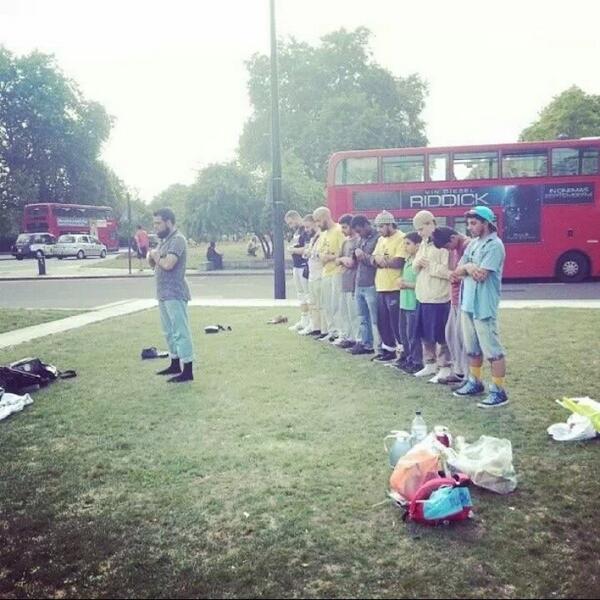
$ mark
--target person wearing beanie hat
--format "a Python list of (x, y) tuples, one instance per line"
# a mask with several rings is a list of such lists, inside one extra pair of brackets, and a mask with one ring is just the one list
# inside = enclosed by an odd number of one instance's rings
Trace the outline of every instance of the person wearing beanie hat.
[(466, 213), (468, 229), (474, 239), (469, 243), (456, 271), (451, 276), (453, 280), (462, 278), (461, 322), (465, 345), (470, 359), (470, 376), (464, 384), (454, 391), (454, 395), (461, 397), (477, 396), (485, 391), (481, 377), (483, 358), (489, 360), (492, 373), (492, 381), (487, 398), (477, 405), (482, 408), (490, 408), (506, 405), (509, 401), (504, 385), (506, 370), (505, 352), (499, 338), (497, 318), (501, 292), (501, 282), (505, 256), (504, 246), (497, 234), (494, 223), (495, 216), (492, 210), (484, 206), (477, 206)]
[(429, 383), (437, 383), (451, 375), (451, 358), (445, 336), (445, 330), (450, 311), (450, 287), (449, 254), (447, 250), (436, 248), (431, 239), (436, 223), (434, 216), (430, 211), (418, 211), (413, 220), (414, 228), (423, 239), (414, 260), (414, 267), (417, 273), (415, 291), (418, 302), (416, 321), (416, 329), (423, 345), (424, 368), (416, 373), (415, 377), (430, 377)]
[(374, 221), (380, 235), (371, 258), (372, 264), (376, 267), (375, 284), (377, 295), (377, 326), (381, 341), (381, 351), (372, 359), (377, 362), (390, 362), (396, 359), (396, 350), (402, 343), (399, 325), (399, 290), (396, 284), (397, 280), (401, 275), (406, 255), (404, 244), (404, 234), (397, 230), (396, 222), (392, 214), (385, 210), (378, 214)]

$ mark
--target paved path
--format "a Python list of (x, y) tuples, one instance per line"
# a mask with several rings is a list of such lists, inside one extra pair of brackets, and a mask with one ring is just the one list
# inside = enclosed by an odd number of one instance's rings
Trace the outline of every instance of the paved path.
[[(89, 324), (155, 307), (158, 302), (153, 299), (138, 299), (138, 300), (118, 302), (99, 307), (89, 312), (13, 331), (0, 334), (0, 349), (17, 345), (35, 339), (79, 328)], [(297, 306), (297, 301), (290, 300), (244, 299), (203, 299), (190, 301), (190, 306), (195, 307), (259, 308), (272, 308), (283, 309)], [(585, 308), (600, 309), (600, 300), (538, 300), (528, 301), (514, 300), (501, 302), (501, 308), (523, 309), (528, 308)]]

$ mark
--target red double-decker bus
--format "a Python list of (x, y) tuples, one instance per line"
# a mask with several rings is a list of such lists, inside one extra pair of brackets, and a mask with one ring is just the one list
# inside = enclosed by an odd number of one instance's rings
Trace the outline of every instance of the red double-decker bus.
[(487, 205), (495, 212), (499, 232), (506, 246), (506, 260), (504, 274), (506, 278), (557, 278), (566, 282), (577, 282), (600, 273), (600, 138), (454, 147), (388, 149), (339, 152), (332, 155), (329, 162), (327, 188), (329, 207), (336, 219), (344, 213), (362, 213), (371, 218), (384, 209), (394, 214), (401, 230), (412, 230), (412, 217), (421, 209), (431, 210), (438, 223), (466, 233), (465, 212), (473, 205)]
[(37, 203), (24, 206), (23, 226), (22, 231), (27, 232), (49, 232), (57, 238), (61, 235), (71, 233), (90, 234), (96, 237), (110, 250), (119, 250), (117, 230), (118, 224), (111, 207), (55, 203)]

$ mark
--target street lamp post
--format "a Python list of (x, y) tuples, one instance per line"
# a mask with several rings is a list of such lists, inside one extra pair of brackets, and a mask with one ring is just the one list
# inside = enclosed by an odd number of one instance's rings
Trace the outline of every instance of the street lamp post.
[(274, 286), (274, 299), (285, 299), (286, 294), (283, 230), (283, 216), (281, 164), (279, 129), (279, 113), (278, 90), (276, 33), (275, 22), (275, 0), (270, 0), (271, 48), (271, 102), (272, 108), (271, 115), (272, 179), (273, 227)]
[(127, 193), (127, 198), (128, 220), (128, 224), (127, 228), (128, 236), (128, 270), (130, 276), (132, 274), (131, 255), (131, 219), (132, 221), (131, 212), (131, 208), (130, 195), (131, 194)]

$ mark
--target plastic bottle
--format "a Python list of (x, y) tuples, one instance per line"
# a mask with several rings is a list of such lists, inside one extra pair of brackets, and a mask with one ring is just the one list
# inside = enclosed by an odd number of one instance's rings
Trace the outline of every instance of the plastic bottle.
[(412, 422), (411, 429), (411, 433), (413, 445), (418, 443), (426, 437), (427, 433), (427, 426), (421, 414), (421, 411), (416, 411), (416, 415)]

